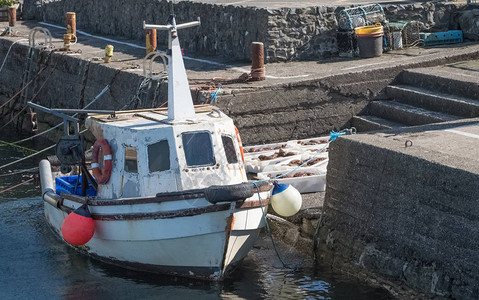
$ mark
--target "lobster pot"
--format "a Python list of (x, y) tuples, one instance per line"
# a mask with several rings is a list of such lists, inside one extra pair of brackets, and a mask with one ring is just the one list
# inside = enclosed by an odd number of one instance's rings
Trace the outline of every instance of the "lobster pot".
[(337, 32), (336, 40), (337, 40), (338, 51), (338, 55), (341, 57), (350, 57), (354, 56), (355, 50), (357, 48), (357, 44), (356, 37), (354, 31), (355, 30), (347, 30), (343, 31), (341, 30)]
[(392, 44), (393, 49), (403, 49), (403, 45), (402, 32), (400, 31), (395, 31), (397, 32), (392, 32)]
[(374, 57), (381, 56), (383, 52), (383, 26), (379, 24), (369, 26), (364, 26), (355, 28), (355, 32), (357, 37), (357, 42), (359, 50), (359, 56), (363, 58), (369, 58)]
[(398, 50), (405, 48), (416, 46), (422, 42), (419, 31), (419, 27), (418, 22), (412, 21), (400, 21), (389, 23), (387, 27), (385, 27), (385, 35), (387, 44), (391, 49)]

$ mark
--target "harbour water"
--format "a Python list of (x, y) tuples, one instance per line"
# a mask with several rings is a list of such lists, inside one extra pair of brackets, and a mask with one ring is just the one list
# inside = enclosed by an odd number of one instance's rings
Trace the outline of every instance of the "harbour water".
[[(78, 253), (59, 239), (48, 226), (44, 219), (40, 188), (29, 183), (0, 194), (0, 299), (7, 299), (387, 299), (391, 298), (387, 291), (367, 286), (353, 278), (332, 272), (328, 268), (314, 267), (309, 258), (296, 255), (290, 252), (283, 257), (292, 268), (284, 268), (277, 258), (266, 235), (260, 239), (255, 247), (230, 278), (220, 283), (212, 283), (132, 271), (98, 262)], [(36, 162), (28, 161), (0, 171), (0, 191), (31, 178), (27, 173), (5, 176), (16, 171), (37, 166)], [(0, 146), (0, 166), (22, 157), (22, 153), (5, 146)], [(284, 244), (282, 250), (287, 249)]]

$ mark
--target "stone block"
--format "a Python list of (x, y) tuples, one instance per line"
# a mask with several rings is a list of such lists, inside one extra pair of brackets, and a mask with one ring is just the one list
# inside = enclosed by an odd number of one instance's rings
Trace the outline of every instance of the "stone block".
[(473, 40), (479, 40), (479, 9), (472, 9), (474, 10), (469, 10), (461, 12), (459, 16), (458, 22), (465, 38)]

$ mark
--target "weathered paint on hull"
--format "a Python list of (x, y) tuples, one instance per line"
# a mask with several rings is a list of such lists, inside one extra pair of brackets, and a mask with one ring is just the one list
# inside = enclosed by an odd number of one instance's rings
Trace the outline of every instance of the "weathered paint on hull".
[[(264, 226), (261, 209), (257, 207), (253, 208), (241, 209), (233, 213), (234, 220), (231, 225), (231, 211), (228, 210), (172, 219), (103, 221), (95, 220), (95, 235), (86, 245), (75, 248), (99, 260), (131, 269), (183, 276), (211, 280), (219, 280), (247, 255), (262, 227)], [(61, 237), (61, 225), (67, 213), (50, 205), (45, 202), (45, 215), (47, 220)], [(171, 229), (176, 229), (173, 235)]]

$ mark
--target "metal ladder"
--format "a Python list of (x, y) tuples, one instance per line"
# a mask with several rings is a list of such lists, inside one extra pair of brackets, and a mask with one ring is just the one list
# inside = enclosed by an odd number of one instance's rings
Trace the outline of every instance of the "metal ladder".
[[(23, 73), (22, 80), (22, 86), (24, 86), (32, 79), (33, 75), (32, 75), (36, 60), (38, 55), (35, 53), (37, 53), (34, 48), (30, 47), (28, 51), (26, 65)], [(17, 102), (17, 106), (21, 106), (22, 108), (27, 102), (29, 94), (30, 96), (31, 85), (28, 85), (22, 92), (20, 96), (20, 100), (21, 101)]]
[[(41, 27), (35, 27), (30, 31), (29, 36), (29, 47), (26, 64), (23, 74), (22, 79), (22, 86), (25, 86), (34, 76), (34, 71), (39, 52), (40, 51), (35, 51), (36, 49), (43, 50), (48, 47), (53, 48), (52, 40), (52, 36), (49, 30), (45, 28)], [(31, 85), (28, 85), (22, 92), (20, 96), (20, 100), (16, 106), (23, 107), (27, 102), (29, 94), (31, 89)], [(36, 45), (35, 36), (38, 32), (43, 33), (44, 37), (44, 45), (40, 44)], [(15, 107), (13, 108), (19, 108)]]

